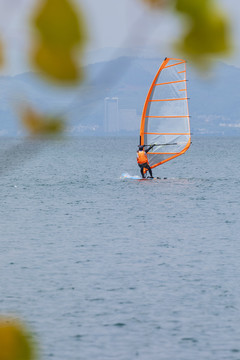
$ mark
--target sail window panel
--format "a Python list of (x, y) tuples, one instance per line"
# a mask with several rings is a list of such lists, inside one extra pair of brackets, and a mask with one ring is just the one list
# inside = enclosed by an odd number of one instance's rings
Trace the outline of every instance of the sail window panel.
[(150, 133), (173, 133), (171, 132), (178, 133), (185, 133), (189, 132), (189, 124), (188, 117), (182, 118), (177, 117), (179, 118), (148, 118), (148, 130), (146, 130)]
[(156, 154), (149, 154), (148, 156), (149, 164), (151, 167), (164, 161), (165, 160), (166, 160), (173, 156), (175, 154), (160, 154), (162, 155)]
[(183, 67), (182, 65), (170, 67), (171, 68), (164, 68), (160, 73), (155, 83), (158, 84), (158, 83), (173, 82), (171, 81), (185, 80), (186, 77), (186, 73), (181, 71), (184, 71), (185, 67), (183, 63)]
[[(153, 153), (162, 152), (166, 153), (167, 152), (181, 152), (186, 145), (190, 137), (190, 135), (184, 134), (185, 135), (179, 134), (168, 134), (164, 135), (150, 134), (146, 134), (146, 139), (144, 140), (147, 140), (146, 144), (148, 145), (155, 144), (159, 144), (159, 146), (156, 146), (149, 152)], [(169, 145), (172, 144), (174, 145)]]
[(174, 100), (170, 101), (152, 101), (148, 103), (147, 111), (146, 112), (146, 116), (186, 116), (188, 113), (187, 101), (185, 100)]
[[(160, 135), (154, 134), (145, 134), (144, 137), (144, 144), (149, 145), (153, 144), (164, 143), (164, 137)], [(151, 152), (155, 151), (156, 148), (154, 147), (155, 148), (151, 150)]]
[(174, 66), (174, 70), (176, 70), (180, 76), (186, 77), (186, 70), (185, 72), (186, 68), (186, 64), (184, 63)]
[[(167, 135), (161, 135), (161, 142), (156, 142), (156, 144), (169, 144), (167, 145), (162, 145), (154, 147), (153, 152), (158, 153), (156, 152), (173, 153), (178, 153), (182, 151), (186, 146), (189, 140), (190, 136), (191, 135), (183, 134), (171, 134)], [(173, 145), (168, 145), (171, 144)]]
[(182, 60), (170, 59), (167, 64), (166, 66), (170, 66), (175, 65), (178, 63), (182, 62)]
[(148, 158), (150, 166), (152, 166), (166, 159), (166, 156), (170, 157), (174, 156), (179, 153), (185, 148), (188, 143), (189, 139), (189, 135), (162, 135), (158, 136), (154, 135), (146, 135), (145, 141), (148, 145), (151, 144), (157, 144), (148, 154)]
[(185, 61), (181, 59), (169, 59), (169, 60), (166, 66), (170, 66), (174, 65), (178, 67), (180, 66), (184, 67), (185, 65)]
[(184, 76), (185, 68), (185, 62), (184, 62), (180, 60), (181, 61), (169, 61), (166, 65), (164, 69), (166, 69), (166, 71), (171, 72), (177, 72), (178, 74), (182, 74), (182, 76)]
[(156, 85), (154, 88), (152, 93), (150, 97), (150, 100), (159, 99), (176, 99), (184, 97), (186, 97), (186, 92), (179, 91), (186, 87), (186, 82), (184, 81), (176, 83), (177, 82), (175, 82), (162, 85)]
[(165, 69), (164, 68), (158, 77), (155, 83), (155, 84), (162, 83), (171, 82), (181, 80), (185, 80), (184, 73), (178, 73), (177, 69), (170, 71), (168, 71)]

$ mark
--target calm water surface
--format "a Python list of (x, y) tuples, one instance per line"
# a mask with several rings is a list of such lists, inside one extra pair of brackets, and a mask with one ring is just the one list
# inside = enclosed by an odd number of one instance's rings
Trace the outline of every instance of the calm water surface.
[(239, 223), (240, 197), (240, 167), (239, 156), (240, 138), (193, 138), (193, 144), (186, 154), (154, 170), (154, 175), (168, 178), (163, 180), (145, 182), (121, 179), (121, 173), (139, 174), (136, 159), (137, 140), (133, 138), (83, 138), (44, 142), (35, 142), (12, 139), (0, 139), (1, 203), (0, 224), (0, 310), (2, 314), (15, 314), (28, 323), (36, 334), (41, 347), (41, 358), (61, 360), (103, 360), (107, 359), (128, 360), (136, 359), (167, 360), (224, 360), (240, 359), (240, 227)]

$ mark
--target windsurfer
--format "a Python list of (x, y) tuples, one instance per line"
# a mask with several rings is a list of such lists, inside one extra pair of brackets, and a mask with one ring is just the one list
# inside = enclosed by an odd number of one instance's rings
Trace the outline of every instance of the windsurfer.
[(143, 179), (144, 177), (145, 179), (144, 170), (144, 169), (148, 170), (150, 175), (150, 178), (153, 178), (152, 172), (151, 168), (149, 164), (147, 155), (148, 151), (152, 149), (155, 145), (154, 143), (154, 145), (150, 145), (149, 147), (145, 149), (144, 146), (145, 145), (139, 145), (139, 149), (137, 152), (137, 161), (140, 168), (141, 174)]

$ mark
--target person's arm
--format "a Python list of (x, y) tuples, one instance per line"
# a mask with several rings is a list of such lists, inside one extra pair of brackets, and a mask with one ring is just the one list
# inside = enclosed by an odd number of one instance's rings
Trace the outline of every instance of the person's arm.
[(146, 154), (147, 153), (156, 145), (154, 144), (152, 145), (150, 145), (148, 149), (145, 150)]

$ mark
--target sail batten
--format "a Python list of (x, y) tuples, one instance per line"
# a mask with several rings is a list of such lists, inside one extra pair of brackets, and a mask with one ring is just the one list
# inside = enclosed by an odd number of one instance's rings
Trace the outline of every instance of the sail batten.
[(177, 98), (175, 99), (159, 99), (149, 100), (150, 102), (165, 101), (174, 101), (183, 100), (187, 100), (187, 98)]
[(190, 133), (160, 133), (150, 132), (146, 132), (143, 134), (150, 135), (190, 135)]
[(164, 67), (167, 68), (179, 65), (185, 63), (185, 61), (184, 61), (174, 64), (166, 66)]
[(175, 81), (160, 83), (154, 84), (154, 86), (164, 85), (176, 83), (185, 82), (188, 80), (177, 80), (179, 81)]
[(165, 59), (158, 70), (147, 95), (143, 110), (140, 129), (140, 145), (149, 144), (157, 144), (148, 154), (149, 164), (153, 168), (181, 155), (188, 149), (191, 143), (190, 124), (187, 93), (186, 66), (186, 61), (181, 59), (165, 58)]
[(152, 116), (149, 115), (145, 117), (148, 118), (184, 118), (189, 117), (187, 118), (191, 117), (188, 115), (174, 116)]

